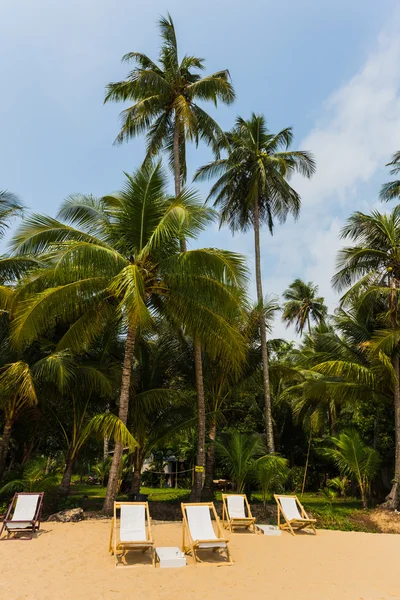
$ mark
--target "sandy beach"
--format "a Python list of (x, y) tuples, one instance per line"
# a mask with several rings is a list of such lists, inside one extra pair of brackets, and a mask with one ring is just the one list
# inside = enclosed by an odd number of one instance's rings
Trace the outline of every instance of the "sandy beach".
[[(231, 566), (218, 567), (211, 556), (203, 553), (203, 559), (211, 561), (195, 567), (189, 556), (187, 567), (179, 569), (153, 569), (147, 555), (135, 552), (130, 555), (133, 562), (140, 562), (136, 566), (115, 568), (113, 558), (108, 553), (110, 520), (89, 520), (78, 523), (44, 523), (38, 537), (31, 541), (12, 541), (0, 543), (0, 558), (3, 570), (0, 592), (0, 600), (115, 600), (133, 598), (137, 600), (170, 600), (178, 598), (196, 600), (219, 600), (224, 597), (234, 600), (253, 598), (313, 600), (400, 600), (400, 582), (398, 566), (400, 551), (400, 536), (391, 534), (373, 534), (319, 530), (317, 536), (303, 534), (293, 538), (288, 532), (276, 537), (239, 533), (230, 535), (230, 546), (235, 564)], [(181, 545), (181, 525), (177, 523), (154, 523), (153, 528), (154, 543), (159, 546)]]

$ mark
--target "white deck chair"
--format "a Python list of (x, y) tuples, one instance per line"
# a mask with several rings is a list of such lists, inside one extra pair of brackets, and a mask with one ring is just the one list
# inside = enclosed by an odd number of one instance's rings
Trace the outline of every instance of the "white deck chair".
[(256, 533), (255, 523), (255, 519), (252, 515), (250, 507), (247, 498), (245, 494), (222, 494), (223, 507), (222, 510), (222, 520), (224, 527), (228, 528), (232, 533), (235, 527), (244, 527)]
[[(315, 535), (316, 531), (314, 525), (317, 520), (309, 518), (304, 508), (296, 496), (286, 496), (274, 495), (278, 508), (278, 527), (283, 530), (288, 528), (293, 535), (295, 535), (294, 529), (300, 530), (308, 527), (312, 529)], [(281, 524), (280, 517), (282, 513), (286, 523)]]
[[(151, 521), (149, 511), (149, 507), (147, 502), (114, 502), (114, 516), (112, 522), (109, 549), (110, 553), (115, 555), (115, 565), (118, 566), (118, 553), (124, 554), (130, 550), (138, 549), (143, 552), (150, 550), (153, 567), (155, 563), (154, 543), (152, 539), (151, 528)], [(118, 510), (120, 514), (118, 521), (117, 514)]]
[[(199, 559), (196, 552), (201, 549), (211, 549), (215, 552), (218, 550), (225, 552), (228, 562), (224, 564), (232, 564), (232, 560), (228, 546), (228, 540), (224, 537), (221, 525), (213, 503), (181, 503), (183, 518), (183, 535), (182, 550), (186, 553), (191, 553), (196, 564)], [(216, 521), (217, 533), (215, 532), (211, 518), (211, 513)], [(188, 545), (186, 542), (186, 535), (188, 539)]]
[(11, 502), (5, 518), (0, 533), (0, 537), (4, 529), (7, 531), (8, 537), (3, 539), (10, 539), (11, 534), (23, 533), (28, 534), (23, 537), (13, 538), (14, 539), (32, 539), (33, 533), (40, 529), (40, 522), (42, 507), (44, 493), (25, 493), (21, 492), (15, 494)]

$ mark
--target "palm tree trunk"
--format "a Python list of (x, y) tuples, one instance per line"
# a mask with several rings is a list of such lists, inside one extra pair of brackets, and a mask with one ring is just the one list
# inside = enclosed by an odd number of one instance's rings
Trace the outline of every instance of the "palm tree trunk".
[(70, 489), (70, 485), (73, 472), (74, 462), (75, 464), (75, 458), (72, 452), (68, 452), (66, 463), (61, 483), (58, 490), (58, 494), (62, 499), (68, 496)]
[[(131, 376), (131, 372), (134, 354), (136, 331), (136, 327), (129, 325), (125, 346), (125, 350), (122, 374), (119, 409), (119, 417), (126, 426), (127, 421), (129, 404), (129, 396)], [(116, 442), (112, 461), (110, 469), (106, 494), (103, 509), (104, 514), (111, 514), (113, 510), (113, 505), (116, 497), (118, 485), (120, 465), (123, 452), (123, 447), (120, 442)]]
[[(265, 321), (263, 313), (260, 319), (261, 348), (264, 392), (265, 414), (265, 425), (267, 448), (269, 454), (274, 453), (275, 449), (273, 428), (269, 371), (269, 364)], [(257, 291), (257, 300), (260, 307), (263, 307), (263, 296), (261, 272), (260, 245), (260, 230), (259, 209), (258, 200), (254, 204), (254, 230), (255, 252), (256, 283)]]
[[(395, 444), (395, 465), (392, 489), (386, 499), (384, 506), (393, 510), (399, 509), (400, 501), (400, 369), (399, 356), (396, 348), (392, 361), (395, 374), (394, 397)], [(392, 288), (390, 304), (392, 326), (395, 330), (398, 326), (396, 315), (397, 311), (397, 296), (396, 291), (397, 285), (397, 281), (394, 276), (390, 282), (390, 287)]]
[(134, 454), (134, 461), (133, 459), (134, 468), (131, 487), (131, 494), (136, 495), (140, 493), (141, 479), (141, 474), (143, 463), (142, 457), (138, 448)]
[(104, 462), (107, 460), (109, 451), (109, 441), (108, 437), (104, 437), (103, 444), (103, 460)]
[(191, 494), (191, 501), (195, 502), (199, 502), (201, 498), (201, 494), (203, 483), (203, 476), (205, 464), (205, 398), (203, 381), (201, 345), (198, 338), (194, 338), (194, 356), (196, 376), (196, 383), (198, 418), (197, 436), (198, 434), (196, 461), (196, 466), (200, 468), (198, 471), (195, 469), (193, 486)]
[(174, 171), (175, 195), (176, 197), (179, 196), (180, 192), (181, 172), (180, 171), (180, 158), (179, 154), (180, 130), (178, 117), (175, 115), (174, 133), (173, 142)]
[(202, 496), (202, 500), (213, 500), (214, 494), (213, 477), (215, 457), (215, 444), (217, 428), (216, 423), (214, 418), (210, 424), (209, 433), (209, 437), (210, 441), (207, 452), (206, 463), (205, 478)]
[(385, 501), (384, 506), (393, 510), (399, 509), (400, 503), (400, 371), (399, 356), (395, 355), (392, 360), (395, 373), (394, 402), (395, 440), (395, 465), (393, 483), (391, 490)]
[(8, 454), (12, 431), (13, 423), (11, 419), (6, 419), (4, 426), (3, 433), (2, 437), (0, 441), (0, 481), (4, 474), (6, 465), (6, 461)]
[(311, 325), (310, 320), (310, 316), (309, 312), (307, 316), (308, 332), (311, 337)]
[[(181, 191), (181, 169), (179, 152), (180, 140), (180, 129), (178, 117), (175, 115), (174, 135), (173, 140), (174, 171), (175, 197), (178, 197)], [(187, 249), (185, 237), (181, 235), (180, 240), (180, 251), (184, 253)]]
[(307, 454), (305, 468), (304, 475), (303, 479), (302, 490), (301, 494), (303, 495), (304, 493), (307, 475), (309, 460), (311, 446), (312, 436), (312, 430), (310, 430), (309, 440)]

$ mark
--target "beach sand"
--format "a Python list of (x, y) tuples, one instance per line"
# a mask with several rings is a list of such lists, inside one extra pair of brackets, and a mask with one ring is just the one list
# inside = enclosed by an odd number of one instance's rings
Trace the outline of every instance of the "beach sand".
[[(108, 554), (110, 520), (89, 520), (78, 523), (44, 523), (38, 537), (30, 541), (7, 541), (0, 543), (0, 557), (2, 568), (0, 600), (173, 600), (210, 600), (259, 598), (289, 600), (400, 600), (400, 536), (392, 534), (373, 534), (319, 530), (317, 536), (301, 534), (294, 538), (287, 532), (278, 537), (239, 533), (230, 535), (230, 546), (235, 565), (219, 567), (211, 562), (195, 566), (188, 556), (188, 566), (180, 569), (154, 569), (151, 565), (148, 555), (136, 552), (130, 553), (130, 560), (141, 562), (137, 566), (115, 568), (113, 557)], [(156, 546), (180, 546), (182, 529), (180, 523), (153, 523), (153, 535)], [(202, 553), (203, 559), (213, 561), (214, 554)]]

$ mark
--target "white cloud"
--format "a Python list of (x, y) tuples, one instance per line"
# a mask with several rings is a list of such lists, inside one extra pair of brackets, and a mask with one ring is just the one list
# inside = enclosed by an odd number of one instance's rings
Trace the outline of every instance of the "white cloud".
[[(301, 216), (297, 224), (289, 220), (283, 227), (277, 226), (273, 238), (265, 231), (262, 237), (262, 250), (264, 291), (280, 294), (296, 276), (318, 284), (332, 312), (337, 304), (338, 298), (329, 283), (334, 272), (337, 252), (341, 245), (339, 233), (347, 217), (355, 210), (369, 211), (372, 207), (377, 208), (377, 195), (381, 183), (387, 179), (389, 173), (383, 169), (393, 153), (400, 148), (400, 42), (397, 35), (381, 34), (378, 39), (376, 49), (367, 59), (355, 76), (331, 94), (322, 107), (320, 116), (313, 130), (299, 143), (298, 147), (313, 152), (317, 163), (317, 173), (309, 182), (297, 176), (291, 182), (301, 195), (303, 204)], [(288, 331), (278, 318), (273, 334), (287, 338), (295, 336), (292, 330)], [(379, 205), (380, 210), (387, 210), (386, 206)]]

